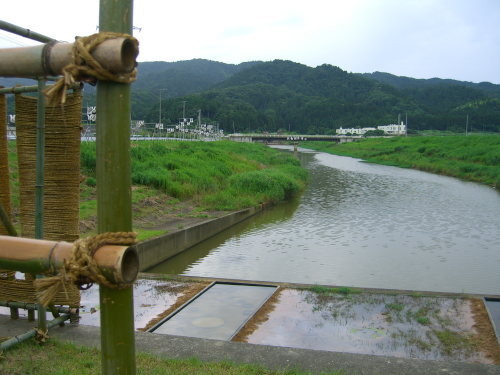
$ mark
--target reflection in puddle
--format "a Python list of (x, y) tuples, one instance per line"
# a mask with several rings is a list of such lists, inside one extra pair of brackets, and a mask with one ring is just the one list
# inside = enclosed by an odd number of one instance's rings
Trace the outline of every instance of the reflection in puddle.
[[(177, 299), (190, 284), (168, 281), (142, 279), (138, 279), (134, 284), (134, 325), (136, 330), (145, 327), (148, 322), (166, 310), (175, 303)], [(99, 288), (97, 286), (81, 292), (80, 324), (95, 326), (100, 326)]]
[(363, 294), (324, 294), (288, 289), (282, 292), (280, 299), (266, 321), (246, 340), (251, 343), (335, 351), (427, 359), (464, 360), (486, 362), (485, 356), (474, 349), (472, 312), (468, 300), (439, 297), (426, 297), (402, 295)]

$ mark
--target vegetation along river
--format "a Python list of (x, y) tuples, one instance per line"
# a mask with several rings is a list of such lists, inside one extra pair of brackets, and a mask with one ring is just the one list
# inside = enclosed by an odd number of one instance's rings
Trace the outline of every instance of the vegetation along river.
[(293, 202), (275, 207), (210, 239), (154, 268), (151, 272), (213, 277), (381, 288), (387, 288), (432, 291), (500, 294), (500, 194), (492, 188), (474, 183), (414, 170), (364, 163), (357, 159), (303, 150), (296, 154), (310, 173), (310, 182), (305, 192)]

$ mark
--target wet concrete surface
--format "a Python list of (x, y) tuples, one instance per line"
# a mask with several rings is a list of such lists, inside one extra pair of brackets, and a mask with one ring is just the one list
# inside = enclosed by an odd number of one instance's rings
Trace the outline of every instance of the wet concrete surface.
[(468, 300), (454, 298), (375, 294), (320, 294), (304, 290), (286, 289), (281, 293), (278, 303), (268, 315), (268, 319), (246, 338), (249, 343), (292, 347), (310, 349), (381, 355), (409, 358), (464, 361), (489, 363), (484, 354), (474, 349), (472, 340), (474, 322)]
[(215, 283), (191, 302), (165, 321), (160, 323), (151, 330), (156, 333), (225, 340), (230, 340), (239, 330), (247, 320), (251, 318), (273, 293), (277, 287), (258, 285)]
[[(414, 358), (428, 360), (492, 363), (484, 354), (473, 345), (474, 319), (468, 300), (464, 298), (399, 294), (361, 293), (357, 294), (319, 293), (308, 290), (284, 288), (270, 308), (265, 306), (265, 315), (256, 328), (247, 335), (246, 343), (280, 347), (404, 358)], [(134, 312), (136, 329), (143, 328), (160, 314), (172, 308), (179, 298), (186, 298), (185, 293), (192, 291), (194, 282), (147, 279), (139, 279), (134, 286)], [(82, 292), (80, 326), (99, 326), (99, 303), (98, 288), (94, 287)], [(180, 328), (174, 334), (184, 336), (191, 336)], [(8, 309), (0, 307), (0, 314), (8, 315)]]
[[(143, 279), (138, 279), (134, 284), (134, 325), (137, 330), (145, 327), (147, 323), (172, 306), (180, 295), (189, 287), (189, 283), (170, 281)], [(89, 289), (81, 291), (81, 296), (79, 314), (80, 315), (79, 324), (100, 327), (100, 316), (99, 291), (98, 287), (94, 286)], [(0, 314), (6, 315), (10, 314), (9, 309), (5, 307), (0, 307)], [(19, 308), (19, 316), (23, 318), (27, 317), (27, 311)], [(52, 314), (47, 311), (47, 319), (53, 319)]]
[(494, 328), (498, 343), (499, 343), (500, 346), (500, 298), (485, 298), (484, 302), (488, 312), (490, 318), (493, 324), (493, 328)]

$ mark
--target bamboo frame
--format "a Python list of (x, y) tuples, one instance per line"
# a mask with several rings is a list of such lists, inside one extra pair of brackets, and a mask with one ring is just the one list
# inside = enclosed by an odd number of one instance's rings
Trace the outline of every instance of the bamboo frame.
[[(96, 138), (97, 216), (98, 233), (121, 231), (130, 231), (132, 227), (130, 139), (131, 85), (104, 81), (97, 81), (97, 131)], [(136, 375), (134, 321), (132, 288), (118, 290), (99, 286), (101, 329), (101, 362), (103, 375)], [(99, 30), (103, 32), (115, 32), (132, 34), (133, 0), (100, 0), (99, 15)]]
[[(0, 76), (7, 77), (35, 77), (51, 75), (61, 75), (63, 68), (72, 62), (72, 55), (73, 43), (52, 42), (36, 46), (15, 48), (8, 48), (0, 49)], [(135, 68), (138, 51), (134, 43), (129, 39), (121, 37), (118, 38), (105, 40), (95, 48), (91, 55), (106, 69), (117, 74), (124, 73), (129, 73)]]
[[(0, 267), (7, 269), (38, 274), (53, 274), (69, 260), (72, 254), (73, 244), (62, 241), (61, 242), (6, 236), (0, 236)], [(131, 247), (114, 245), (105, 245), (98, 249), (94, 255), (94, 259), (100, 269), (108, 281), (118, 285), (130, 284), (135, 281), (139, 270), (139, 263), (137, 251), (135, 247)]]
[[(25, 333), (20, 335), (15, 336), (5, 341), (0, 344), (0, 351), (6, 350), (17, 344), (27, 340), (33, 337), (35, 337), (38, 331), (37, 329), (31, 329)], [(70, 314), (64, 314), (58, 317), (47, 323), (47, 328), (51, 328), (57, 325), (63, 324), (66, 320), (70, 319)]]

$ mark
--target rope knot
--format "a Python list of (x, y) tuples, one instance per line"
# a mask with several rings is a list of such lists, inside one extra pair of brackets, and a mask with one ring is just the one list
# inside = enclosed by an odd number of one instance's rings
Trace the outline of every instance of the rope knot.
[(129, 246), (136, 243), (136, 233), (132, 232), (108, 232), (91, 237), (76, 240), (73, 244), (73, 250), (70, 259), (65, 259), (61, 268), (56, 276), (38, 279), (34, 280), (37, 298), (42, 305), (48, 306), (57, 294), (62, 291), (67, 292), (67, 285), (72, 284), (76, 284), (79, 289), (87, 289), (95, 283), (111, 288), (118, 289), (129, 287), (129, 285), (118, 285), (107, 280), (93, 258), (96, 251), (101, 247), (105, 245), (120, 245)]
[(138, 47), (138, 40), (130, 35), (121, 33), (111, 32), (101, 32), (85, 37), (76, 37), (73, 45), (72, 54), (72, 62), (65, 66), (62, 70), (62, 77), (52, 86), (44, 91), (50, 103), (54, 104), (59, 101), (61, 104), (65, 104), (66, 94), (66, 90), (77, 82), (87, 82), (94, 85), (97, 80), (113, 81), (120, 83), (130, 83), (136, 80), (137, 70), (135, 67), (130, 73), (120, 73), (112, 72), (104, 68), (91, 54), (99, 44), (109, 39), (121, 38), (125, 38), (131, 41), (137, 49)]

